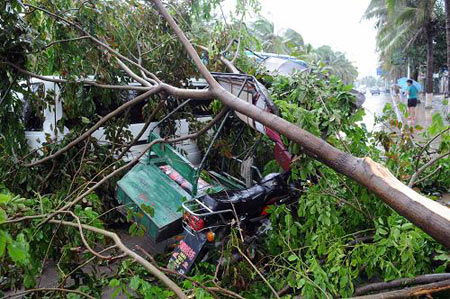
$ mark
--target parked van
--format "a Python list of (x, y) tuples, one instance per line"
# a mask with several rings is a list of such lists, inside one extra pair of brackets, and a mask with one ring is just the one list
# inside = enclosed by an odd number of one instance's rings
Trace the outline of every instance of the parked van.
[[(69, 128), (65, 126), (61, 131), (57, 125), (64, 115), (64, 104), (60, 96), (62, 91), (60, 84), (35, 78), (31, 78), (28, 82), (22, 82), (28, 85), (29, 93), (25, 94), (18, 93), (15, 95), (23, 101), (22, 118), (25, 128), (25, 135), (29, 146), (42, 154), (40, 150), (46, 142), (62, 140), (65, 135), (69, 133)], [(130, 132), (133, 139), (140, 133), (145, 124), (142, 114), (142, 109), (145, 101), (132, 107), (130, 113), (130, 118), (131, 122), (127, 128)], [(193, 165), (198, 165), (201, 160), (201, 153), (195, 141), (191, 140), (185, 140), (176, 145), (177, 150), (186, 156)], [(149, 133), (153, 130), (158, 134), (160, 130), (156, 122), (151, 124), (140, 138), (137, 144), (131, 148), (125, 160), (130, 160), (141, 153), (146, 144)], [(174, 120), (175, 132), (175, 136), (183, 136), (189, 134), (190, 130), (189, 122), (185, 119)], [(108, 144), (104, 127), (101, 127), (91, 135), (101, 143)], [(134, 90), (118, 91), (124, 93), (124, 102), (131, 100), (137, 96), (138, 91)], [(113, 110), (102, 109), (99, 105), (96, 112), (99, 116), (104, 116)], [(195, 118), (201, 122), (205, 122), (211, 119), (210, 115), (205, 114)], [(49, 79), (58, 79), (58, 77), (52, 76), (48, 76)], [(87, 91), (92, 86), (84, 85)], [(141, 86), (137, 83), (130, 83), (134, 85)], [(97, 102), (101, 102), (100, 98)]]

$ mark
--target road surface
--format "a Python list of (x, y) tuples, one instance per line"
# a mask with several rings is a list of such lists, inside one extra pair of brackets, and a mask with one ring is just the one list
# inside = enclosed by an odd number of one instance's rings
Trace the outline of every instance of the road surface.
[[(366, 96), (366, 100), (363, 105), (366, 112), (362, 122), (366, 125), (368, 131), (385, 129), (384, 126), (379, 124), (374, 128), (374, 123), (375, 115), (379, 116), (383, 115), (383, 110), (386, 104), (389, 103), (393, 105), (398, 120), (404, 123), (408, 121), (407, 120), (398, 107), (399, 102), (406, 105), (406, 99), (401, 97), (400, 101), (394, 101), (394, 100), (389, 93), (382, 93), (379, 95), (371, 95), (369, 92)], [(415, 125), (419, 125), (424, 128), (428, 127), (432, 122), (432, 117), (436, 112), (440, 112), (444, 118), (444, 122), (448, 124), (446, 118), (448, 111), (448, 107), (444, 106), (442, 96), (434, 96), (431, 109), (426, 109), (423, 100), (416, 108), (416, 118)]]

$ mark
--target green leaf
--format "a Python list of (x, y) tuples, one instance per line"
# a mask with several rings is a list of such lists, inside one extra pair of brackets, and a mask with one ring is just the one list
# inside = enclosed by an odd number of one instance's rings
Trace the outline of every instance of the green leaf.
[(8, 253), (10, 257), (14, 262), (24, 264), (28, 262), (29, 255), (28, 252), (27, 247), (27, 243), (23, 242), (14, 241), (9, 244), (8, 245)]
[(303, 287), (305, 284), (306, 280), (303, 278), (299, 280), (297, 284), (297, 288), (299, 288), (299, 289)]
[(11, 198), (11, 196), (6, 194), (0, 194), (0, 204), (5, 204), (9, 202)]
[(297, 260), (298, 258), (296, 255), (292, 254), (288, 257), (288, 260), (292, 262), (293, 261)]
[(29, 274), (31, 273), (26, 273), (24, 276), (24, 280), (23, 282), (25, 287), (28, 288), (32, 288), (36, 283), (35, 279), (35, 275)]
[(0, 209), (0, 223), (2, 223), (6, 221), (8, 217), (6, 212), (1, 208)]
[(138, 289), (141, 283), (141, 279), (137, 276), (133, 276), (131, 280), (130, 279), (130, 283), (129, 285), (131, 289), (136, 290)]
[(109, 283), (109, 286), (112, 287), (119, 287), (120, 285), (120, 281), (116, 279), (112, 279)]
[(141, 209), (151, 217), (153, 217), (155, 212), (154, 207), (151, 206), (146, 204), (143, 204), (139, 207), (141, 207)]
[(83, 116), (81, 118), (82, 123), (86, 124), (90, 124), (90, 120), (87, 118)]
[(4, 231), (0, 230), (0, 257), (2, 257), (4, 255), (6, 246), (8, 240), (7, 233)]

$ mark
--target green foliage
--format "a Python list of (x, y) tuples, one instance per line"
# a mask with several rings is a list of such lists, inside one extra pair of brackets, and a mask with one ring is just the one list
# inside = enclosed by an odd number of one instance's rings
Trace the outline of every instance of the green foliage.
[(407, 70), (408, 63), (411, 70), (411, 77), (417, 80), (420, 72), (425, 73), (427, 61), (427, 38), (433, 39), (433, 64), (428, 69), (433, 72), (440, 72), (445, 65), (447, 56), (445, 31), (445, 11), (443, 1), (413, 1), (399, 0), (395, 1), (379, 0), (372, 0), (369, 5), (365, 13), (364, 17), (370, 19), (376, 19), (375, 26), (377, 33), (377, 45), (380, 56), (381, 64), (388, 77), (395, 80), (400, 77), (403, 77)]
[[(245, 260), (233, 261), (238, 246), (246, 252), (277, 291), (287, 284), (305, 297), (351, 296), (356, 285), (370, 278), (385, 280), (447, 270), (450, 260), (449, 253), (410, 223), (387, 207), (369, 191), (309, 157), (296, 145), (283, 139), (295, 157), (291, 180), (301, 183), (303, 193), (295, 205), (273, 207), (269, 212), (272, 229), (267, 238), (261, 238), (255, 247), (246, 247), (237, 230), (233, 229), (229, 240), (224, 246), (223, 257), (228, 263), (216, 275), (216, 266), (222, 252), (211, 250), (211, 261), (198, 262), (191, 274), (194, 281), (214, 288), (216, 277), (222, 287), (232, 289), (249, 298), (268, 298), (272, 292)], [(4, 185), (0, 186), (0, 277), (7, 277), (0, 282), (1, 290), (36, 287), (46, 259), (56, 261), (60, 283), (71, 279), (74, 288), (98, 297), (107, 286), (113, 289), (113, 294), (149, 298), (166, 298), (174, 295), (132, 260), (124, 260), (107, 278), (95, 271), (87, 273), (77, 267), (92, 256), (84, 247), (78, 229), (42, 222), (41, 215), (52, 213), (123, 163), (113, 157), (131, 137), (128, 127), (131, 117), (129, 110), (104, 125), (106, 138), (113, 146), (104, 146), (91, 137), (51, 162), (33, 168), (21, 167), (19, 162), (32, 160), (60, 150), (99, 119), (122, 103), (127, 94), (70, 83), (60, 87), (65, 117), (57, 124), (60, 129), (67, 128), (68, 134), (59, 143), (48, 138), (39, 152), (30, 152), (26, 144), (23, 121), (19, 118), (23, 107), (17, 93), (29, 96), (36, 104), (44, 106), (52, 103), (52, 96), (33, 95), (23, 84), (25, 78), (8, 65), (0, 70), (0, 179)], [(281, 49), (311, 62), (310, 70), (290, 77), (273, 77), (261, 74), (241, 55), (237, 63), (268, 85), (282, 117), (345, 151), (383, 163), (400, 179), (406, 183), (416, 167), (412, 163), (420, 150), (412, 144), (409, 127), (395, 124), (403, 134), (372, 133), (357, 124), (365, 111), (354, 109), (354, 97), (343, 81), (351, 82), (355, 74), (344, 56), (328, 48), (314, 49), (306, 45), (298, 33), (286, 29)], [(60, 22), (56, 22), (40, 11), (26, 12), (17, 0), (7, 0), (0, 3), (0, 24), (10, 26), (0, 33), (0, 55), (2, 60), (10, 61), (43, 75), (54, 75), (73, 80), (93, 75), (96, 80), (109, 84), (126, 84), (132, 81), (119, 70), (114, 60), (87, 40), (61, 42), (48, 47), (50, 42), (78, 37), (80, 33)], [(173, 38), (167, 25), (149, 1), (88, 1), (75, 8), (73, 1), (28, 1), (65, 16), (122, 53), (138, 57), (138, 45), (145, 56), (143, 66), (156, 72), (164, 81), (178, 86), (196, 74), (180, 43)], [(170, 10), (191, 40), (209, 47), (210, 52), (203, 56), (210, 69), (223, 70), (215, 58), (231, 40), (240, 38), (241, 45), (233, 44), (227, 55), (241, 54), (246, 45), (255, 48), (264, 46), (264, 38), (276, 45), (278, 37), (266, 35), (255, 38), (241, 21), (250, 10), (258, 10), (258, 0), (239, 1), (227, 25), (217, 11), (221, 1), (166, 1)], [(218, 171), (223, 165), (230, 174), (239, 174), (238, 167), (226, 165), (225, 158), (255, 156), (254, 164), (266, 173), (280, 171), (273, 158), (273, 144), (267, 137), (256, 134), (232, 116), (212, 152), (208, 167)], [(116, 180), (112, 179), (73, 207), (73, 211), (82, 223), (100, 228), (111, 227), (122, 220), (111, 207), (117, 205), (113, 197)], [(417, 185), (426, 193), (448, 190), (450, 162), (447, 157), (436, 164), (443, 170), (433, 174), (430, 168), (422, 176), (432, 175)], [(210, 298), (209, 294), (192, 282), (175, 276), (174, 280), (197, 298)], [(447, 128), (441, 116), (436, 115), (430, 128), (422, 132), (425, 142)], [(107, 247), (109, 240), (91, 232), (84, 232), (85, 239), (93, 247)], [(450, 147), (449, 132), (441, 136), (437, 151), (444, 154)], [(156, 100), (152, 98), (139, 109), (144, 119), (154, 109)], [(143, 226), (132, 224), (127, 232), (140, 236), (144, 233)], [(384, 121), (393, 122), (392, 110), (387, 107)], [(129, 209), (125, 220), (143, 216)], [(110, 266), (109, 261), (93, 261), (93, 267)], [(144, 204), (143, 210), (152, 217), (155, 208)], [(428, 154), (418, 159), (419, 167), (430, 160)], [(170, 99), (157, 118), (171, 110)], [(221, 110), (220, 103), (214, 101), (212, 111)], [(55, 219), (72, 220), (69, 215), (58, 215)], [(167, 258), (160, 255), (159, 265), (165, 266)]]
[[(303, 193), (296, 204), (269, 209), (272, 228), (267, 237), (259, 241), (253, 261), (275, 289), (279, 290), (288, 285), (305, 298), (351, 297), (356, 287), (372, 279), (388, 281), (400, 278), (448, 271), (449, 259), (445, 249), (411, 223), (388, 207), (370, 191), (304, 154), (297, 145), (285, 140), (291, 153), (295, 154), (291, 177), (293, 181), (302, 181)], [(278, 107), (283, 118), (324, 139), (336, 147), (360, 157), (368, 157), (385, 165), (400, 179), (406, 183), (415, 171), (415, 158), (422, 149), (412, 143), (411, 130), (419, 130), (424, 144), (434, 136), (447, 128), (440, 115), (434, 115), (432, 124), (426, 131), (419, 127), (412, 128), (397, 122), (392, 106), (387, 104), (384, 116), (376, 121), (386, 123), (398, 128), (399, 132), (368, 132), (364, 125), (359, 123), (364, 115), (364, 109), (355, 110), (353, 103), (354, 97), (343, 83), (334, 76), (325, 82), (326, 71), (320, 65), (290, 77), (272, 77), (265, 75), (260, 78), (270, 87), (271, 95)], [(271, 292), (244, 260), (224, 267), (221, 281), (251, 298), (271, 296)], [(436, 191), (448, 192), (448, 159), (442, 159), (438, 163), (443, 169), (418, 185), (424, 193), (430, 194)], [(241, 243), (240, 238), (233, 235), (222, 254), (226, 260), (235, 253), (233, 246), (242, 246), (250, 256), (252, 249)], [(280, 170), (274, 159), (261, 164), (255, 163), (268, 173)], [(438, 144), (439, 153), (445, 153), (448, 148), (448, 132), (443, 134)], [(255, 152), (266, 150), (266, 154), (270, 156), (271, 142), (263, 139), (256, 147)], [(195, 268), (195, 274), (204, 273), (212, 274), (214, 270), (204, 266)], [(228, 141), (222, 140), (221, 149), (237, 139), (231, 132)], [(244, 144), (251, 145), (257, 138), (250, 132)], [(419, 167), (431, 159), (426, 152), (419, 161)], [(237, 156), (243, 149), (236, 145), (231, 153)], [(425, 177), (436, 168), (432, 167), (421, 176)], [(253, 281), (248, 285), (235, 277), (244, 277), (243, 281)], [(212, 254), (211, 261), (215, 261), (217, 256)]]

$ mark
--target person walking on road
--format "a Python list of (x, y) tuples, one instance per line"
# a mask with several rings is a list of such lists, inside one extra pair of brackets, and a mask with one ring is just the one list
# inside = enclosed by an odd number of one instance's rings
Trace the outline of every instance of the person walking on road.
[(407, 102), (408, 110), (409, 114), (408, 121), (414, 124), (415, 120), (415, 109), (417, 105), (418, 97), (418, 89), (413, 85), (413, 81), (411, 79), (407, 79), (407, 84), (408, 86), (406, 90), (407, 96)]

